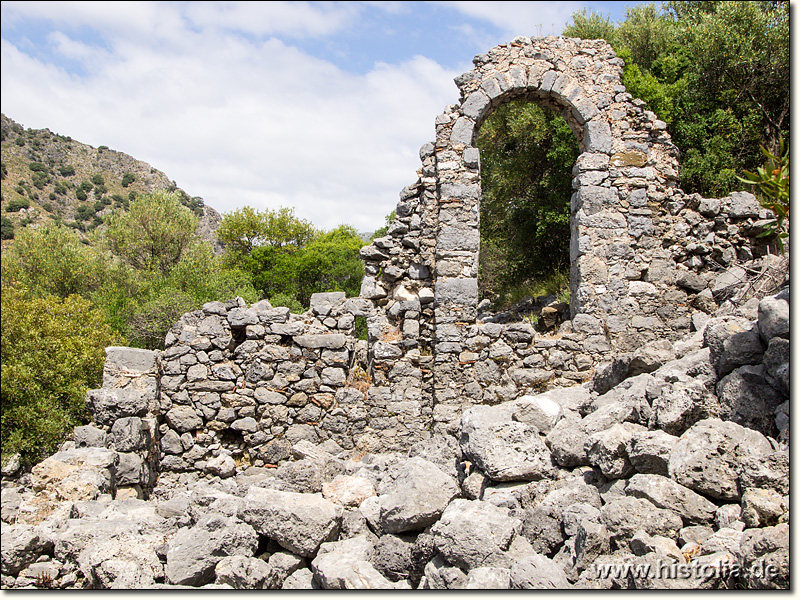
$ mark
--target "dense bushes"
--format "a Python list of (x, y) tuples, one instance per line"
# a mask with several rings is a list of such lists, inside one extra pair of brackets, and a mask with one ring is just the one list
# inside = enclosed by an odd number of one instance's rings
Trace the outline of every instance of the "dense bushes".
[(257, 291), (275, 304), (284, 305), (296, 310), (309, 305), (311, 293), (343, 290), (351, 296), (359, 294), (364, 269), (358, 254), (363, 242), (355, 229), (349, 226), (341, 226), (328, 232), (317, 232), (309, 222), (295, 217), (293, 209), (283, 208), (261, 212), (246, 207), (225, 215), (217, 232), (218, 238), (226, 244), (225, 262), (247, 272)]
[(31, 463), (53, 451), (71, 428), (87, 418), (84, 400), (86, 389), (100, 385), (106, 346), (118, 344), (119, 338), (105, 321), (103, 313), (87, 300), (75, 295), (62, 299), (52, 295), (34, 297), (25, 290), (3, 285), (1, 300), (2, 306), (2, 453), (4, 458), (16, 452), (21, 453), (24, 463)]

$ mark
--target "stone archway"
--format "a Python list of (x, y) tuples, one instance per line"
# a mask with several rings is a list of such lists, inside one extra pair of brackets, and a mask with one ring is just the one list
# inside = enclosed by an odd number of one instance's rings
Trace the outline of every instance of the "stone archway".
[[(678, 151), (661, 121), (626, 91), (621, 81), (623, 62), (604, 40), (519, 37), (474, 58), (475, 68), (455, 79), (461, 98), (436, 117), (436, 139), (421, 148), (417, 182), (401, 190), (396, 219), (386, 235), (361, 251), (367, 269), (360, 294), (375, 307), (369, 321), (371, 358), (376, 368), (373, 381), (393, 402), (412, 402), (422, 420), (431, 419), (434, 427), (452, 430), (463, 409), (470, 404), (501, 402), (554, 385), (566, 386), (588, 380), (596, 366), (616, 353), (634, 352), (652, 342), (675, 340), (690, 332), (695, 316), (713, 304), (714, 273), (733, 263), (738, 256), (754, 256), (762, 244), (753, 235), (755, 220), (764, 218), (753, 195), (737, 192), (719, 201), (686, 195), (679, 187)], [(475, 144), (480, 125), (497, 106), (514, 99), (529, 99), (559, 111), (575, 133), (581, 153), (574, 168), (570, 237), (571, 323), (560, 339), (539, 339), (525, 323), (502, 326), (477, 321), (480, 197), (480, 153)]]

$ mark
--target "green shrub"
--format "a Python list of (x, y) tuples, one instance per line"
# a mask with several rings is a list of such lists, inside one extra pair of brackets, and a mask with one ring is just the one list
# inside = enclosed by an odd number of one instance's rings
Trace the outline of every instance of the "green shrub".
[(50, 178), (47, 173), (43, 172), (35, 172), (32, 178), (33, 185), (38, 189), (42, 190), (48, 182), (49, 182)]
[(0, 239), (5, 240), (14, 239), (14, 227), (12, 221), (5, 216), (0, 218)]
[(28, 164), (31, 171), (38, 172), (46, 172), (47, 168), (43, 163), (39, 162), (32, 162)]
[(91, 181), (94, 185), (104, 185), (105, 181), (101, 174), (96, 174), (92, 176)]
[(135, 176), (131, 173), (125, 173), (122, 178), (122, 183), (121, 181), (122, 187), (123, 187), (127, 188), (129, 185), (135, 181)]
[(16, 145), (21, 147), (25, 145), (25, 141), (23, 137), (22, 138), (21, 136), (16, 138), (15, 143)]
[(59, 172), (63, 177), (71, 176), (75, 175), (75, 168), (71, 165), (64, 165), (59, 168)]
[(104, 194), (107, 193), (107, 189), (105, 185), (101, 184), (99, 184), (94, 186), (94, 192), (96, 197), (100, 197)]
[(87, 193), (92, 190), (93, 186), (89, 181), (83, 180), (80, 185), (79, 188), (80, 189), (86, 193)]
[(18, 212), (22, 209), (26, 209), (30, 207), (30, 205), (28, 201), (24, 199), (20, 199), (14, 198), (9, 201), (6, 207), (6, 212)]
[(105, 347), (118, 344), (119, 339), (105, 322), (103, 315), (86, 300), (77, 296), (71, 296), (63, 300), (53, 296), (33, 299), (23, 291), (4, 285), (2, 296), (2, 384), (0, 393), (2, 397), (2, 459), (19, 451), (25, 464), (31, 464), (54, 451), (65, 438), (71, 428), (89, 420), (84, 399), (87, 390), (101, 384)]
[(128, 322), (126, 334), (130, 342), (136, 346), (151, 349), (158, 349), (163, 348), (166, 334), (185, 312), (189, 312), (198, 308), (197, 301), (188, 293), (172, 288), (162, 289), (156, 297), (142, 304)]
[[(53, 212), (53, 207), (50, 203), (46, 203), (42, 205), (43, 209), (48, 212)], [(51, 200), (55, 198), (55, 194), (51, 194), (52, 197), (50, 198)]]
[(79, 187), (76, 191), (76, 198), (81, 201), (85, 201), (88, 197), (86, 193), (83, 189)]

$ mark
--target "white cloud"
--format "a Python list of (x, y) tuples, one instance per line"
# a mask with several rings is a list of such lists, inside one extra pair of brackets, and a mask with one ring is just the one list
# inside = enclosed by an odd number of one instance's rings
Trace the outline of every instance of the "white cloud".
[[(428, 58), (416, 57), (400, 64), (378, 64), (363, 76), (349, 73), (329, 62), (311, 56), (275, 38), (251, 39), (234, 34), (227, 25), (211, 27), (212, 15), (202, 34), (187, 25), (176, 4), (145, 4), (147, 15), (139, 15), (138, 35), (105, 32), (105, 47), (95, 46), (64, 30), (51, 34), (52, 53), (80, 63), (85, 74), (78, 76), (26, 54), (5, 39), (2, 43), (2, 111), (27, 127), (46, 128), (96, 146), (103, 144), (136, 157), (165, 172), (190, 194), (203, 196), (209, 205), (224, 213), (247, 204), (258, 209), (294, 206), (298, 215), (326, 228), (346, 222), (365, 232), (383, 224), (383, 216), (394, 208), (401, 188), (414, 182), (419, 164), (417, 148), (434, 137), (434, 117), (459, 95), (451, 79), (456, 76)], [(114, 21), (103, 6), (85, 19), (94, 23)], [(156, 17), (174, 25), (167, 37), (165, 28), (152, 23)], [(293, 28), (293, 16), (284, 14), (282, 27)], [(153, 30), (145, 35), (146, 23), (153, 24)], [(82, 3), (70, 3), (87, 12)], [(194, 24), (204, 22), (194, 14)]]
[(504, 1), (496, 0), (491, 2), (479, 1), (456, 1), (443, 3), (471, 17), (486, 20), (502, 30), (502, 39), (498, 39), (495, 43), (502, 43), (507, 42), (519, 35), (529, 36), (541, 35), (559, 35), (563, 27), (570, 19), (571, 15), (586, 3), (576, 1), (568, 2), (548, 2), (538, 1), (532, 2)]

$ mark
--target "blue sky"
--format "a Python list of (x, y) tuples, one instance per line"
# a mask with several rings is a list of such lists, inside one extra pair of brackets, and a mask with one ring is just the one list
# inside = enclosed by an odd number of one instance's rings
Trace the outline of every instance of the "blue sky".
[(619, 22), (632, 2), (23, 2), (3, 1), (1, 21), (0, 106), (4, 114), (27, 127), (45, 128), (95, 146), (106, 145), (145, 161), (164, 172), (191, 195), (200, 197), (223, 214), (245, 205), (260, 209), (294, 206), (297, 215), (327, 229), (346, 222), (365, 232), (377, 228), (395, 205), (401, 188), (416, 181), (419, 147), (433, 138), (435, 116), (459, 97), (452, 78), (471, 68), (473, 56), (520, 35), (559, 34), (574, 12), (586, 6)]

